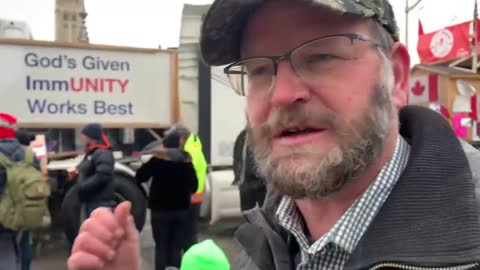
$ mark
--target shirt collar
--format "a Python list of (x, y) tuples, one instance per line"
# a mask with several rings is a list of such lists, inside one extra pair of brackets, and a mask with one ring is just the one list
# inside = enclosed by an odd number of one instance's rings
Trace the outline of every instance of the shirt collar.
[(354, 249), (387, 198), (404, 169), (407, 163), (410, 151), (410, 147), (406, 141), (400, 136), (398, 136), (392, 157), (384, 166), (373, 182), (367, 189), (352, 205), (327, 233), (311, 245), (308, 239), (304, 232), (304, 222), (294, 200), (288, 196), (283, 197), (276, 212), (276, 216), (281, 226), (294, 235), (296, 239), (303, 251), (314, 254), (322, 249), (327, 245), (331, 243), (351, 253)]

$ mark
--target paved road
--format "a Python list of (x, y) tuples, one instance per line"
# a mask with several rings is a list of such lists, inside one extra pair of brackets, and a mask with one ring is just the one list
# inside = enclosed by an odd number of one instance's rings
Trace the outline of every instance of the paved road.
[[(61, 233), (54, 233), (51, 240), (39, 251), (40, 255), (36, 258), (34, 260), (32, 267), (33, 270), (52, 270), (50, 269), (61, 270), (66, 269), (67, 252), (66, 243)], [(241, 222), (240, 220), (227, 220), (213, 226), (209, 226), (206, 224), (201, 224), (200, 240), (211, 238), (222, 248), (231, 261), (239, 251), (239, 245), (232, 237), (234, 231)], [(147, 222), (140, 236), (142, 251), (142, 270), (150, 270), (154, 269), (154, 243), (152, 237), (149, 217), (147, 217)]]

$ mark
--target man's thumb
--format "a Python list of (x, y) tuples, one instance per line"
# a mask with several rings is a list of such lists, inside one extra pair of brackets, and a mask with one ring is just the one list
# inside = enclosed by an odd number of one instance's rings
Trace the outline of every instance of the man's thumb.
[(115, 215), (116, 219), (125, 231), (126, 235), (125, 235), (127, 239), (137, 239), (138, 237), (138, 232), (135, 226), (132, 215), (130, 214), (131, 208), (132, 207), (131, 202), (127, 201), (125, 201), (118, 205), (115, 210)]
[(131, 207), (131, 203), (128, 201), (126, 201), (121, 203), (116, 207), (114, 215), (115, 215), (117, 221), (122, 225), (126, 224), (128, 217), (130, 214)]

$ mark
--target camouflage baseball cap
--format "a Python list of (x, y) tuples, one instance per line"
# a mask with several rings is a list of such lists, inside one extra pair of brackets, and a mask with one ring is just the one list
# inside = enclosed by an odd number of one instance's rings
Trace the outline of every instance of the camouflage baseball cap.
[[(262, 5), (269, 0), (215, 0), (211, 6), (205, 18), (201, 32), (201, 50), (203, 58), (207, 64), (214, 65), (224, 65), (238, 60), (240, 56), (240, 47), (243, 29), (250, 16)], [(399, 41), (399, 33), (392, 8), (388, 0), (304, 0), (313, 6), (329, 9), (339, 14), (346, 14), (368, 18), (372, 18), (382, 25), (391, 35), (395, 41)]]

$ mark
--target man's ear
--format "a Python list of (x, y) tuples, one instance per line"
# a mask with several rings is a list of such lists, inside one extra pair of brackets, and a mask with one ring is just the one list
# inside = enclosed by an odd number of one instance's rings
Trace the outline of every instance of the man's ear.
[(407, 105), (408, 101), (409, 82), (410, 62), (410, 57), (407, 48), (402, 43), (398, 42), (392, 46), (391, 53), (391, 57), (392, 65), (394, 76), (394, 88), (392, 94), (392, 102), (394, 107), (398, 110)]

